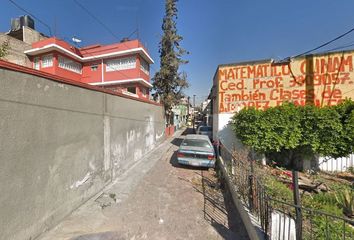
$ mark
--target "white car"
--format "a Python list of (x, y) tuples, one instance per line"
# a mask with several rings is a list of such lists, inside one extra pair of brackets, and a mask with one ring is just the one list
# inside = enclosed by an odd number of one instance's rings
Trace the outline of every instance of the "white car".
[(210, 126), (205, 126), (201, 125), (203, 126), (199, 126), (197, 130), (196, 134), (203, 135), (207, 135), (211, 140), (212, 138), (212, 127)]
[(192, 134), (188, 134), (182, 142), (177, 153), (177, 160), (179, 164), (195, 166), (201, 167), (214, 168), (216, 159), (215, 156), (214, 149), (212, 144), (207, 136)]

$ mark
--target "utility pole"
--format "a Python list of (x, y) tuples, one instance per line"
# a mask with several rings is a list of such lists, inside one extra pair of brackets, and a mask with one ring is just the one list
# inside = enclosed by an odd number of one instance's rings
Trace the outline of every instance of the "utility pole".
[(293, 190), (294, 204), (296, 205), (295, 210), (296, 219), (295, 220), (296, 236), (296, 240), (301, 240), (302, 238), (302, 212), (300, 199), (299, 192), (298, 177), (298, 173), (297, 169), (293, 169), (292, 172)]
[(188, 121), (190, 117), (190, 97), (189, 95), (187, 99), (188, 101), (187, 109), (188, 115)]
[(193, 98), (193, 130), (195, 134), (195, 99), (196, 95), (194, 93)]

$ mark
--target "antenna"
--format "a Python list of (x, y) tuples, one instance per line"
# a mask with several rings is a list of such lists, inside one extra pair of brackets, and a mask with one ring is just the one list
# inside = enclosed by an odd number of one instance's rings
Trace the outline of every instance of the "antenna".
[(75, 36), (73, 37), (72, 38), (72, 42), (77, 43), (81, 43), (82, 41), (83, 40), (76, 38)]

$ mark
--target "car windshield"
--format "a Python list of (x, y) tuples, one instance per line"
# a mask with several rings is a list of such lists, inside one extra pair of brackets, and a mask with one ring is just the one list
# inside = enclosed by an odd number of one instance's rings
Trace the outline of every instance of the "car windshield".
[(181, 145), (184, 146), (201, 147), (206, 147), (210, 148), (212, 147), (209, 143), (208, 141), (200, 139), (185, 139), (182, 143)]
[(200, 127), (200, 131), (211, 131), (211, 127), (203, 126), (205, 127)]

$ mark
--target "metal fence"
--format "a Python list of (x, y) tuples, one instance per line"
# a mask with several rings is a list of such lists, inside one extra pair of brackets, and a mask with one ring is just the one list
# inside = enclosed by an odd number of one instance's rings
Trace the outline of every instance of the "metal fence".
[[(272, 198), (267, 194), (265, 186), (260, 177), (255, 174), (253, 162), (247, 153), (233, 152), (221, 144), (219, 149), (219, 153), (223, 160), (227, 172), (233, 183), (236, 187), (238, 195), (240, 199), (257, 219), (264, 233), (266, 239), (274, 240), (317, 239), (333, 239), (354, 240), (354, 221), (349, 219), (337, 216), (313, 209), (309, 209)], [(298, 210), (298, 215), (295, 214)]]

